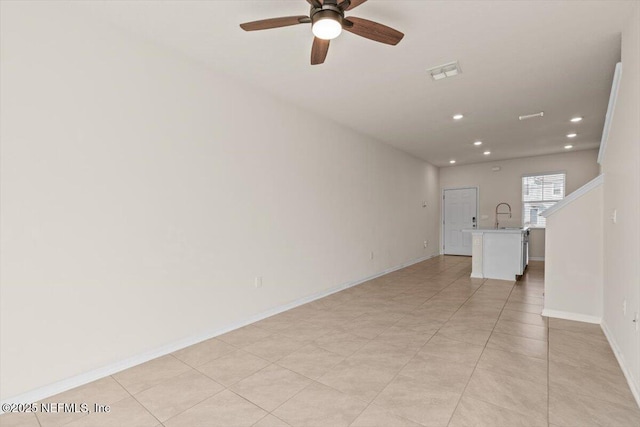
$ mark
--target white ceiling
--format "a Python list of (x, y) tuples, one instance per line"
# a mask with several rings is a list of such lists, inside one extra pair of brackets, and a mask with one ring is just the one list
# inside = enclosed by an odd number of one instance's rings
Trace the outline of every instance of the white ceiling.
[[(74, 6), (174, 49), (285, 100), (385, 142), (439, 166), (448, 166), (451, 158), (462, 164), (563, 152), (569, 130), (579, 134), (572, 142), (576, 149), (598, 148), (615, 64), (620, 60), (620, 34), (632, 1), (423, 1), (371, 0), (347, 14), (377, 21), (404, 32), (406, 37), (395, 48), (345, 33), (332, 42), (325, 65), (309, 66), (312, 37), (309, 24), (249, 33), (238, 28), (239, 23), (272, 17), (306, 14), (310, 11), (305, 0), (269, 1), (199, 1), (147, 1), (75, 2)], [(458, 59), (463, 72), (460, 76), (435, 82), (428, 77), (425, 69)], [(544, 118), (519, 121), (517, 116), (544, 111)], [(575, 126), (568, 120), (578, 114), (585, 119)], [(460, 122), (450, 119), (455, 112), (466, 115)], [(476, 139), (485, 142), (481, 148), (471, 145)], [(491, 157), (482, 156), (485, 149), (491, 150)]]

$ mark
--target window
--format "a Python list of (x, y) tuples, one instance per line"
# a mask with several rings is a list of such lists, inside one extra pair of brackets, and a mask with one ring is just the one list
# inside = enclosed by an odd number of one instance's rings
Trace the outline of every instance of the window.
[(546, 219), (539, 215), (543, 212), (565, 197), (565, 185), (566, 173), (554, 173), (552, 174), (543, 174), (527, 176), (522, 176), (523, 225), (533, 228), (544, 228), (546, 225)]

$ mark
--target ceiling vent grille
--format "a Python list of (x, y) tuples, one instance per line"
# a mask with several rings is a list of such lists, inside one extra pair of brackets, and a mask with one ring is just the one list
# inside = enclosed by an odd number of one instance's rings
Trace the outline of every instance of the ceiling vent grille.
[(462, 71), (457, 61), (452, 62), (435, 67), (429, 68), (427, 71), (430, 75), (432, 79), (436, 81), (441, 80), (447, 78), (453, 77), (462, 73)]

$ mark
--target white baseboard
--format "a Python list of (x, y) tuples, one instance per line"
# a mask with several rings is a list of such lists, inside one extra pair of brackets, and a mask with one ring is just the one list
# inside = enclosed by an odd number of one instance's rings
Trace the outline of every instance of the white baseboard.
[[(342, 284), (334, 287), (265, 311), (245, 319), (208, 332), (180, 340), (141, 354), (77, 375), (1, 401), (0, 404), (11, 403), (32, 403), (89, 383), (151, 360), (223, 334), (280, 313), (357, 285), (411, 265), (439, 256), (439, 253), (415, 259), (364, 278)], [(0, 409), (0, 414), (4, 413)]]
[(596, 324), (601, 324), (602, 318), (597, 316), (588, 315), (577, 313), (554, 310), (544, 309), (541, 314), (546, 317), (556, 318)]
[(529, 257), (529, 261), (545, 261), (545, 257)]
[(626, 365), (625, 359), (618, 346), (605, 321), (601, 322), (601, 327), (614, 353), (624, 375), (627, 380), (628, 384), (633, 395), (639, 407), (640, 407), (640, 384), (638, 384)]

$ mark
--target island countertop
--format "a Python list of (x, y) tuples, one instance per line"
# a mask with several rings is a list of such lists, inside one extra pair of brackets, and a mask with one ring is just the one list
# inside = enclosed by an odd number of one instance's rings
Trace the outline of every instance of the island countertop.
[(479, 233), (509, 233), (507, 234), (524, 233), (530, 230), (528, 226), (523, 228), (502, 228), (498, 229), (492, 228), (485, 228), (467, 229), (463, 229), (462, 232)]

